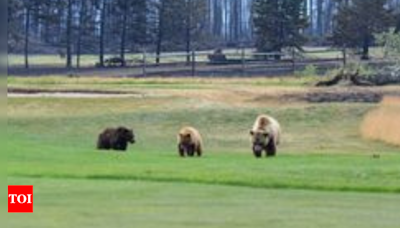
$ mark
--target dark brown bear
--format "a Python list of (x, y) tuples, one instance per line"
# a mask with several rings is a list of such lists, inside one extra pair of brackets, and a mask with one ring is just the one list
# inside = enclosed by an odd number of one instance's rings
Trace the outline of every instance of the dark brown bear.
[(106, 129), (99, 135), (97, 145), (97, 149), (102, 150), (111, 150), (126, 151), (129, 142), (131, 144), (135, 143), (135, 139), (133, 131), (124, 127), (119, 127), (117, 128), (108, 128)]

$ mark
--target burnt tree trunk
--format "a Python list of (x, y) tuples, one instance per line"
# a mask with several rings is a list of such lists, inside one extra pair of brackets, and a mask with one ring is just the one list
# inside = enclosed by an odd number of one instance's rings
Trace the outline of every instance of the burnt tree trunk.
[(25, 68), (28, 69), (29, 67), (29, 44), (30, 26), (30, 19), (31, 11), (30, 6), (28, 6), (26, 7), (25, 22), (25, 41), (24, 50)]
[(395, 33), (400, 33), (400, 13), (398, 16), (396, 30), (395, 28)]
[(125, 66), (125, 48), (126, 40), (127, 24), (128, 8), (127, 3), (125, 0), (123, 12), (122, 30), (121, 38), (120, 49), (120, 57), (122, 60), (122, 66)]
[(192, 0), (186, 0), (186, 11), (187, 9), (186, 18), (186, 38), (185, 36), (186, 44), (186, 63), (189, 64), (190, 64), (191, 59), (190, 55), (191, 47), (191, 33), (192, 15)]
[(67, 68), (71, 68), (72, 66), (72, 49), (71, 45), (72, 41), (72, 4), (72, 0), (68, 0), (68, 6), (67, 4), (68, 9), (67, 14), (67, 21), (66, 36), (67, 40), (66, 45), (67, 56), (66, 61), (66, 66)]
[(79, 17), (79, 24), (77, 41), (76, 52), (76, 67), (79, 68), (80, 68), (81, 46), (82, 46), (82, 34), (84, 30), (84, 27), (86, 14), (87, 8), (86, 10), (86, 5), (85, 1), (81, 1)]
[(156, 64), (159, 64), (160, 62), (160, 57), (164, 35), (164, 21), (165, 1), (163, 0), (161, 0), (158, 12), (158, 27), (156, 43)]
[(361, 59), (364, 60), (369, 60), (369, 53), (370, 41), (370, 37), (367, 35), (366, 35), (363, 40), (362, 50), (362, 54)]
[(363, 86), (372, 86), (376, 85), (372, 82), (364, 80), (363, 79), (359, 77), (359, 69), (354, 73), (347, 73), (343, 70), (332, 79), (330, 80), (325, 81), (321, 81), (316, 84), (317, 87), (327, 87), (336, 85), (343, 81), (344, 83), (345, 81), (348, 85)]
[(106, 0), (102, 0), (102, 5), (100, 23), (100, 30), (99, 49), (99, 65), (100, 67), (104, 67), (104, 47), (105, 33), (105, 29), (106, 11)]

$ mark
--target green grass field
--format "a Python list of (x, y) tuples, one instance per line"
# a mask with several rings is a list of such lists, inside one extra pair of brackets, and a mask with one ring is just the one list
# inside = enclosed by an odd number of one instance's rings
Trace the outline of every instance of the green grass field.
[[(50, 85), (34, 79), (9, 79), (8, 86), (54, 89), (70, 89), (79, 88), (113, 90), (121, 88), (127, 91), (138, 93), (142, 96), (105, 98), (19, 97), (8, 98), (7, 115), (8, 119), (6, 147), (8, 184), (34, 184), (34, 213), (29, 215), (10, 214), (4, 227), (272, 227), (294, 227), (298, 228), (327, 227), (375, 227), (398, 228), (400, 223), (400, 148), (360, 138), (359, 127), (364, 115), (376, 106), (372, 104), (312, 104), (296, 102), (283, 103), (260, 99), (263, 93), (298, 90), (304, 89), (286, 84), (277, 87), (274, 82), (226, 81), (171, 80), (139, 81), (128, 79), (109, 81), (103, 85), (96, 79), (86, 79), (84, 86), (69, 79), (57, 79)], [(274, 116), (281, 122), (284, 132), (283, 141), (276, 158), (256, 160), (251, 154), (248, 132), (255, 118), (259, 113), (268, 113)], [(130, 147), (128, 153), (99, 152), (94, 149), (97, 135), (104, 127), (122, 125), (134, 127), (138, 143)], [(205, 146), (205, 157), (184, 160), (178, 157), (176, 149), (176, 134), (180, 127), (189, 124), (197, 127), (204, 136)], [(374, 159), (372, 154), (380, 154), (380, 159)]]

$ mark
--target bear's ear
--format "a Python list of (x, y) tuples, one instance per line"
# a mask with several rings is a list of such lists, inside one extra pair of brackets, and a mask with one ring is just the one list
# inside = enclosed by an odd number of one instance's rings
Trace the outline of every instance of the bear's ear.
[(250, 132), (250, 136), (251, 134), (253, 136), (255, 132), (252, 130), (250, 130), (249, 134)]

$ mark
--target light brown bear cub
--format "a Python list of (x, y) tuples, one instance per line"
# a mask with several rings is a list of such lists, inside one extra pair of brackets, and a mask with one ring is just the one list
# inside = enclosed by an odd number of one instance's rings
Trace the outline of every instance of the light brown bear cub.
[(280, 142), (281, 134), (281, 129), (280, 125), (277, 120), (270, 116), (266, 115), (259, 115), (256, 120), (251, 131), (250, 132), (253, 152), (255, 157), (260, 158), (264, 149), (266, 152), (266, 156), (276, 156), (277, 146)]
[(191, 127), (183, 127), (179, 132), (177, 137), (178, 139), (178, 151), (180, 156), (183, 157), (187, 156), (192, 157), (196, 154), (196, 155), (200, 157), (202, 155), (203, 149), (202, 139), (200, 133), (195, 128)]

